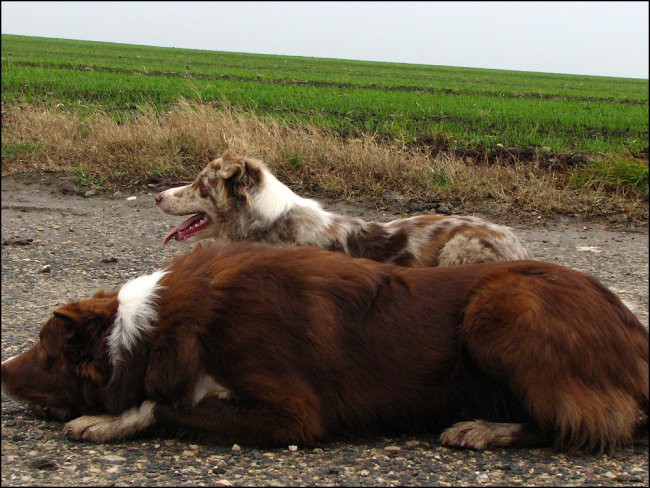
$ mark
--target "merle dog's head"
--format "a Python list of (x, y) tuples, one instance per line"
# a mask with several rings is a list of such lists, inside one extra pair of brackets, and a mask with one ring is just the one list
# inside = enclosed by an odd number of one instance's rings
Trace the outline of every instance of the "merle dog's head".
[(155, 198), (156, 203), (163, 212), (172, 215), (193, 215), (171, 230), (164, 239), (164, 245), (172, 239), (183, 240), (194, 237), (196, 241), (207, 238), (218, 240), (227, 240), (226, 227), (233, 224), (237, 219), (237, 214), (249, 210), (253, 206), (252, 197), (263, 182), (265, 169), (262, 162), (249, 158), (241, 157), (226, 151), (221, 157), (210, 162), (191, 184), (162, 191)]

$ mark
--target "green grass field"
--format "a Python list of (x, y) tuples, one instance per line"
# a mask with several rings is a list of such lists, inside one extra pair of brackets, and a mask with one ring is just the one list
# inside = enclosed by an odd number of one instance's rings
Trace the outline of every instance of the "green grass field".
[(335, 198), (365, 198), (384, 206), (386, 193), (400, 195), (424, 210), (440, 202), (454, 202), (460, 211), (488, 210), (502, 214), (533, 215), (582, 214), (648, 224), (648, 80), (616, 78), (233, 53), (2, 35), (2, 174), (37, 174), (67, 172), (77, 185), (108, 189), (189, 181), (216, 152), (228, 149), (263, 158), (270, 168), (302, 194)]
[(543, 148), (562, 153), (579, 152), (621, 155), (648, 148), (648, 80), (519, 72), (507, 71), (216, 52), (2, 35), (2, 105), (18, 102), (59, 104), (84, 114), (100, 110), (109, 112), (116, 120), (128, 120), (147, 107), (162, 113), (181, 98), (219, 105), (224, 103), (291, 124), (315, 126), (345, 136), (376, 134), (381, 138), (411, 141), (424, 138), (438, 141), (450, 148), (493, 148), (498, 144), (508, 147)]

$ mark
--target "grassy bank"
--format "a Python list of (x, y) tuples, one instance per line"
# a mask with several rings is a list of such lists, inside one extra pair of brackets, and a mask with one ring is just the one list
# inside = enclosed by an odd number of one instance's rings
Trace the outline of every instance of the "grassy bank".
[[(139, 187), (152, 182), (163, 185), (192, 180), (209, 159), (228, 149), (263, 159), (278, 176), (298, 193), (311, 196), (370, 200), (378, 206), (397, 200), (409, 203), (404, 209), (415, 211), (436, 208), (440, 203), (457, 211), (486, 210), (491, 213), (524, 216), (566, 214), (613, 217), (637, 223), (647, 222), (647, 196), (640, 195), (626, 179), (643, 178), (647, 187), (647, 171), (633, 159), (629, 161), (630, 175), (607, 175), (607, 159), (600, 159), (600, 172), (582, 167), (560, 172), (545, 170), (534, 162), (484, 165), (445, 152), (432, 158), (429, 154), (377, 141), (371, 137), (341, 139), (316, 128), (292, 127), (277, 121), (265, 121), (254, 114), (234, 108), (216, 108), (182, 101), (162, 116), (151, 110), (126, 123), (115, 122), (109, 114), (98, 112), (82, 119), (65, 109), (28, 106), (12, 110), (3, 122), (3, 173), (37, 173), (47, 171), (68, 171), (77, 184), (111, 190), (126, 186)], [(21, 141), (19, 147), (8, 141)]]

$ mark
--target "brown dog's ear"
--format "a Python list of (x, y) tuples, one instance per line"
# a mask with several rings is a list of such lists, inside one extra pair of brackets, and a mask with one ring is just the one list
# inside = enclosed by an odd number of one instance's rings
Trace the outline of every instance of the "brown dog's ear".
[(120, 290), (99, 289), (94, 293), (92, 298), (109, 298), (116, 297), (119, 291)]
[(104, 327), (109, 325), (110, 321), (117, 311), (118, 304), (117, 299), (117, 292), (113, 293), (109, 293), (108, 296), (94, 297), (90, 299), (67, 304), (53, 311), (54, 316), (67, 320), (73, 325), (77, 326), (91, 323), (100, 324)]
[(57, 330), (63, 340), (62, 350), (65, 354), (72, 369), (79, 378), (88, 379), (100, 384), (108, 380), (108, 371), (104, 357), (103, 341), (101, 339), (113, 322), (118, 307), (117, 292), (113, 293), (107, 290), (101, 290), (94, 295), (103, 295), (105, 291), (108, 296), (95, 297), (87, 300), (74, 302), (63, 306), (53, 311), (54, 316), (66, 321), (65, 325)]
[(67, 304), (53, 311), (54, 316), (74, 323), (79, 321), (80, 318), (78, 313), (74, 304)]

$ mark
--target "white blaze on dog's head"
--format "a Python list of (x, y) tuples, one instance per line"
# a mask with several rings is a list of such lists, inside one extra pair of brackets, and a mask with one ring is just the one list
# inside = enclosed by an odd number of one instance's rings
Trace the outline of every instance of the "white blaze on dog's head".
[(109, 354), (113, 365), (117, 365), (122, 359), (123, 352), (129, 352), (151, 328), (153, 323), (157, 320), (157, 313), (154, 302), (158, 296), (158, 292), (162, 287), (159, 282), (169, 271), (158, 270), (151, 274), (142, 276), (129, 281), (121, 287), (117, 297), (118, 301), (118, 308), (113, 328), (108, 338)]

